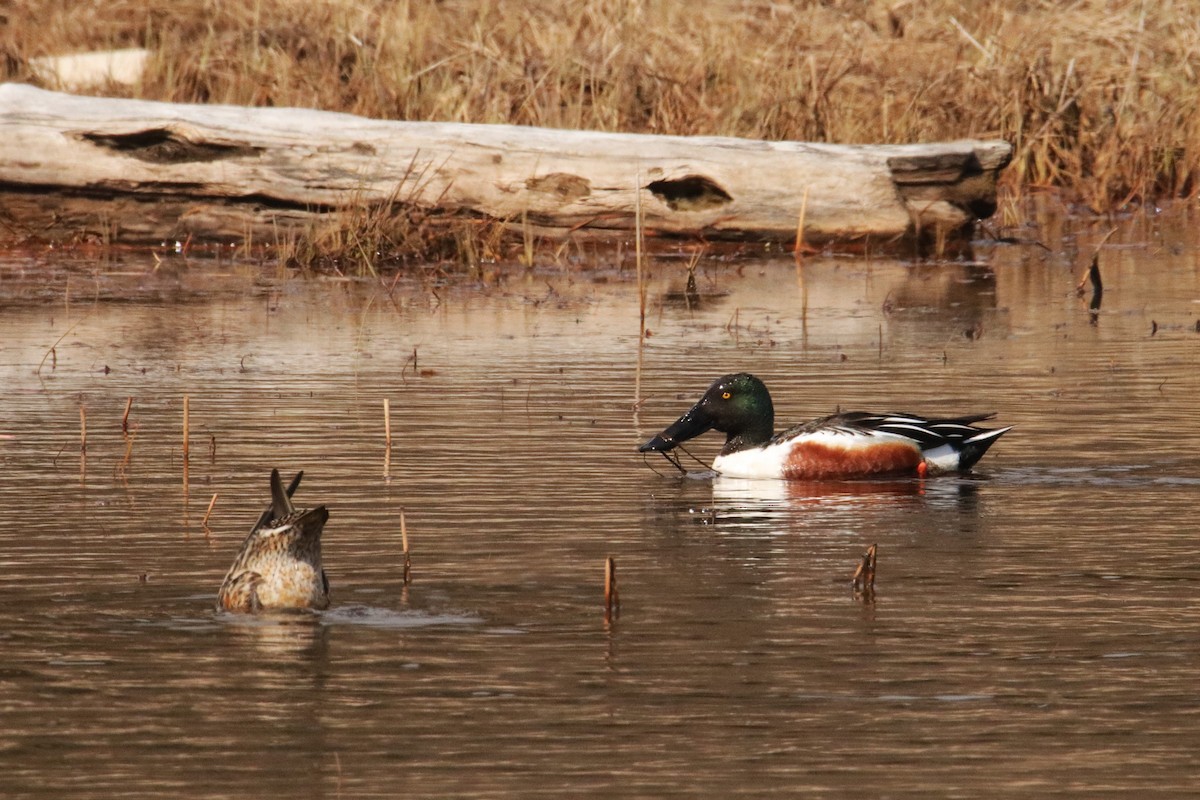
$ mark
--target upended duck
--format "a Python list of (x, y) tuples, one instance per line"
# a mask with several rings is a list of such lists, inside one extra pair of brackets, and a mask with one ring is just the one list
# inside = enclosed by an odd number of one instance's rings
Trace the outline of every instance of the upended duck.
[(272, 504), (262, 514), (243, 544), (218, 593), (217, 608), (235, 612), (254, 612), (270, 609), (326, 609), (329, 604), (329, 585), (321, 559), (321, 535), (329, 514), (324, 506), (308, 509), (296, 509), (291, 500), (304, 472), (298, 472), (285, 491), (277, 468), (271, 472)]
[(994, 417), (991, 413), (932, 419), (905, 413), (848, 412), (833, 414), (774, 434), (774, 410), (769, 390), (759, 378), (747, 373), (725, 375), (714, 382), (697, 403), (670, 426), (639, 447), (639, 452), (668, 452), (684, 442), (713, 429), (726, 434), (726, 443), (711, 467), (721, 475), (745, 478), (777, 478), (812, 481), (893, 476), (921, 476), (969, 471), (999, 437), (1012, 428), (977, 428), (973, 424)]

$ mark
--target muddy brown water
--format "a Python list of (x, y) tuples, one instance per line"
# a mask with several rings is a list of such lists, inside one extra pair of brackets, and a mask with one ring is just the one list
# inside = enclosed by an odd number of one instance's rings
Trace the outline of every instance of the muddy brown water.
[[(628, 273), (513, 273), (498, 287), (396, 285), (290, 278), (222, 264), (126, 261), (79, 265), (35, 258), (0, 266), (0, 573), (0, 783), (4, 797), (718, 796), (857, 795), (883, 797), (1192, 794), (1200, 745), (1197, 499), (1200, 495), (1200, 250), (1186, 220), (1125, 227), (1101, 252), (1106, 294), (1096, 315), (1072, 291), (1099, 231), (1046, 234), (1053, 247), (985, 246), (977, 263), (933, 265), (859, 259), (701, 264), (691, 293), (680, 261), (659, 261), (648, 287), (647, 341), (639, 349), (637, 288)], [(781, 424), (848, 407), (932, 412), (998, 411), (998, 422), (1016, 426), (967, 478), (811, 485), (676, 475), (663, 459), (644, 462), (634, 447), (683, 411), (718, 374), (753, 370), (772, 386)], [(216, 587), (267, 498), (270, 468), (306, 471), (297, 499), (331, 509), (324, 543), (334, 605), (322, 614), (240, 617), (213, 612)], [(875, 600), (854, 597), (848, 579), (867, 544), (880, 545)], [(620, 617), (604, 621), (601, 566), (609, 554), (618, 561)], [(403, 586), (399, 511), (407, 515), (415, 581)], [(184, 488), (181, 433), (183, 396), (190, 398), (190, 451)], [(382, 400), (392, 405), (393, 452), (385, 464)], [(120, 419), (129, 396), (134, 439), (128, 464)], [(708, 461), (720, 442), (712, 433), (691, 450)], [(88, 450), (80, 456), (80, 406), (87, 412)], [(215, 492), (208, 532), (200, 523)]]

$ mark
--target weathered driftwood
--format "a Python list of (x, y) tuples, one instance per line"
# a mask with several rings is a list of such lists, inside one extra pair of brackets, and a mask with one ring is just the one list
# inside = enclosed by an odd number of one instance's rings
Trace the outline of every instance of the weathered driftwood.
[(903, 242), (970, 231), (973, 222), (994, 212), (996, 175), (1010, 159), (1011, 147), (1004, 141), (971, 141), (899, 146), (855, 146), (591, 132), (498, 125), (382, 121), (313, 110), (178, 104), (73, 96), (16, 84), (0, 84), (0, 224), (9, 229), (60, 235), (91, 231), (109, 241), (158, 241), (191, 235), (211, 239), (268, 238), (362, 204), (397, 203), (536, 226), (539, 232), (630, 234), (638, 213), (650, 235), (793, 241), (802, 210), (806, 243)]

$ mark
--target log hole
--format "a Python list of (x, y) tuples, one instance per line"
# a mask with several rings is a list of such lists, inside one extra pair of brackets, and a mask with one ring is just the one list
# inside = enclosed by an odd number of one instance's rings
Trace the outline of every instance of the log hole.
[(80, 137), (94, 144), (120, 153), (127, 154), (146, 162), (163, 164), (205, 162), (247, 156), (257, 156), (262, 149), (245, 145), (233, 145), (188, 141), (169, 129), (157, 128), (126, 134), (83, 133)]
[(650, 183), (646, 188), (673, 210), (678, 211), (699, 211), (721, 206), (730, 202), (734, 199), (718, 184), (706, 177), (697, 175), (689, 175), (682, 178), (656, 181)]

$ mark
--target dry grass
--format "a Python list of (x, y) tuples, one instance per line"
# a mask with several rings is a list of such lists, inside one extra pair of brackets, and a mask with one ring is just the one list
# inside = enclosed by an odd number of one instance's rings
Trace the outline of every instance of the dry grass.
[[(888, 4), (844, 0), (795, 5), (759, 0), (694, 4), (663, 0), (446, 0), (442, 2), (251, 0), (242, 4), (200, 0), (0, 2), (9, 23), (0, 30), (0, 57), (10, 78), (25, 78), (27, 59), (52, 53), (143, 44), (156, 54), (137, 96), (170, 101), (313, 107), (384, 118), (516, 123), (556, 127), (843, 142), (917, 142), (969, 137), (1001, 137), (1015, 143), (1016, 157), (1004, 180), (1011, 199), (1034, 189), (1057, 189), (1066, 199), (1103, 213), (1135, 202), (1195, 194), (1200, 166), (1200, 17), (1191, 3), (1180, 0), (1026, 0), (903, 0)], [(367, 231), (381, 229), (378, 219), (367, 219)]]

